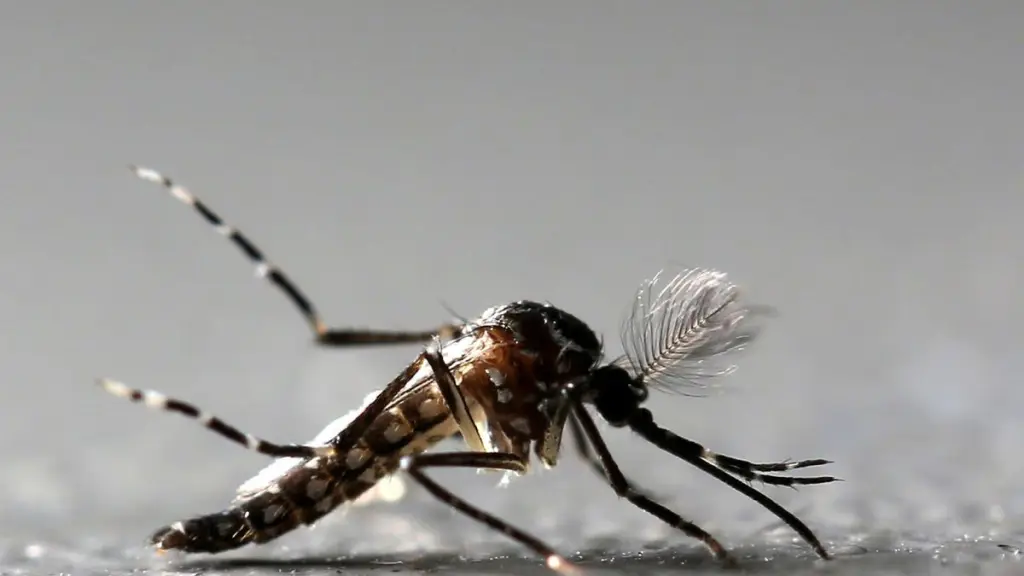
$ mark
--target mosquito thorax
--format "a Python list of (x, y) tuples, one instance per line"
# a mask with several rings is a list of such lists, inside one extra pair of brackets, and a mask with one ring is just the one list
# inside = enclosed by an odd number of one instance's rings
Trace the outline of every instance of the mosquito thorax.
[[(462, 370), (461, 386), (465, 393), (488, 407), (491, 423), (515, 441), (532, 441), (545, 443), (543, 451), (549, 458), (554, 458), (557, 447), (555, 428), (560, 429), (564, 422), (565, 413), (559, 413), (569, 389), (577, 383), (585, 382), (599, 363), (602, 356), (601, 343), (594, 331), (576, 317), (552, 305), (526, 300), (522, 300), (488, 308), (481, 316), (465, 325), (463, 338), (475, 338), (479, 344), (471, 365)], [(485, 372), (488, 377), (484, 377), (477, 372)]]
[(602, 353), (602, 344), (596, 333), (584, 322), (575, 316), (553, 305), (526, 300), (514, 302), (489, 308), (479, 318), (469, 323), (465, 333), (476, 327), (499, 327), (510, 331), (523, 347), (541, 350), (554, 348), (558, 351), (554, 359), (556, 373), (570, 379), (589, 373), (600, 360)]

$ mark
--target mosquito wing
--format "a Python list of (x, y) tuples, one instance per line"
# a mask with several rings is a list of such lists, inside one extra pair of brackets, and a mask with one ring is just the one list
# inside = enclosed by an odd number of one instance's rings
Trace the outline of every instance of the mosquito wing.
[[(236, 501), (245, 499), (264, 490), (273, 483), (291, 471), (304, 465), (309, 460), (304, 458), (278, 458), (239, 486), (236, 491)], [(310, 441), (305, 444), (311, 446), (322, 446), (326, 445), (351, 423), (378, 395), (380, 391), (374, 391), (365, 397), (361, 406), (336, 419), (330, 423)]]
[[(306, 464), (309, 459), (299, 458), (278, 458), (236, 489), (235, 501), (243, 500), (266, 489), (270, 485), (293, 470)], [(379, 395), (381, 391), (377, 390), (367, 395), (360, 406), (331, 422), (306, 445), (313, 446), (322, 446), (332, 443)], [(386, 409), (392, 409), (420, 392), (426, 387), (436, 385), (427, 362), (422, 362), (421, 366), (395, 398), (389, 401)], [(461, 365), (470, 360), (478, 343), (471, 335), (466, 335), (443, 347), (442, 354), (446, 363), (453, 368)], [(400, 485), (390, 482), (379, 482), (370, 493), (379, 488), (382, 493), (392, 495), (404, 491)], [(361, 500), (374, 499), (369, 493)], [(394, 500), (394, 496), (382, 496), (387, 500)]]

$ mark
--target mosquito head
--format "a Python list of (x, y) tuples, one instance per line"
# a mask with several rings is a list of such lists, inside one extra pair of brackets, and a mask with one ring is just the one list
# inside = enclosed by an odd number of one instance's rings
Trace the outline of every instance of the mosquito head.
[(642, 381), (633, 377), (625, 368), (613, 364), (609, 364), (596, 369), (592, 374), (587, 384), (587, 392), (583, 395), (584, 400), (592, 403), (602, 417), (610, 424), (617, 427), (625, 426), (628, 422), (629, 418), (648, 397), (648, 388)]

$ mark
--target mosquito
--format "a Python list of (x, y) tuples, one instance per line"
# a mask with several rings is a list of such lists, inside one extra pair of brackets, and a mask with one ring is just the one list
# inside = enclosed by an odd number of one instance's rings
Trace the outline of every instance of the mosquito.
[[(176, 550), (188, 553), (215, 553), (272, 540), (302, 525), (311, 525), (340, 505), (353, 502), (386, 479), (406, 475), (443, 503), (508, 537), (539, 555), (550, 569), (561, 574), (579, 574), (579, 568), (545, 542), (466, 501), (431, 478), (430, 469), (446, 467), (502, 472), (504, 480), (529, 472), (534, 457), (546, 469), (558, 464), (564, 431), (570, 435), (576, 451), (620, 497), (702, 543), (716, 559), (733, 566), (734, 558), (714, 536), (656, 501), (626, 477), (609, 450), (588, 407), (612, 428), (625, 428), (664, 451), (704, 471), (760, 504), (787, 524), (825, 560), (830, 556), (816, 536), (800, 519), (752, 486), (753, 482), (790, 487), (834, 482), (834, 476), (797, 477), (777, 473), (832, 463), (824, 458), (761, 464), (716, 453), (657, 424), (644, 404), (652, 388), (694, 396), (736, 368), (727, 360), (751, 343), (760, 331), (767, 308), (742, 303), (739, 288), (721, 271), (705, 268), (686, 269), (662, 283), (659, 275), (643, 283), (622, 326), (623, 355), (605, 363), (602, 341), (590, 327), (574, 315), (548, 303), (523, 300), (487, 308), (479, 317), (417, 331), (335, 328), (325, 325), (311, 300), (242, 233), (224, 221), (196, 196), (153, 169), (131, 166), (135, 176), (163, 187), (172, 197), (189, 206), (248, 257), (260, 276), (281, 290), (309, 323), (315, 344), (326, 348), (419, 343), (423, 348), (413, 361), (382, 389), (369, 395), (361, 407), (329, 424), (307, 444), (276, 443), (245, 432), (197, 406), (156, 391), (135, 389), (111, 379), (98, 380), (106, 391), (156, 409), (183, 414), (230, 441), (274, 459), (270, 465), (241, 485), (226, 509), (172, 523), (154, 532), (149, 540), (159, 551)], [(429, 452), (441, 440), (456, 437), (465, 442), (465, 451)]]

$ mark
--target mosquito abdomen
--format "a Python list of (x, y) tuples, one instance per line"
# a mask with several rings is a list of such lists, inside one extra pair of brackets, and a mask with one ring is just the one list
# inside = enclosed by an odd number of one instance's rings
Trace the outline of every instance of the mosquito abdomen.
[(263, 490), (240, 501), (220, 512), (198, 516), (158, 529), (151, 538), (151, 543), (164, 550), (175, 549), (191, 553), (199, 552), (216, 553), (240, 547), (250, 543), (263, 543), (274, 539), (302, 525), (312, 524), (343, 503), (354, 500), (372, 487), (386, 471), (381, 469), (381, 462), (370, 462), (372, 474), (353, 478), (325, 465), (315, 468), (300, 466), (293, 469)]
[(371, 426), (367, 434), (343, 455), (301, 461), (257, 491), (240, 496), (230, 508), (214, 513), (198, 516), (163, 527), (152, 535), (150, 542), (161, 550), (175, 549), (191, 553), (214, 553), (234, 549), (250, 543), (264, 543), (302, 526), (312, 524), (342, 504), (356, 500), (385, 477), (397, 471), (400, 457), (421, 452), (455, 432), (455, 426), (435, 389), (427, 388), (412, 396), (403, 404), (381, 414)]
[(253, 540), (253, 534), (244, 519), (242, 511), (238, 508), (232, 508), (217, 513), (200, 516), (162, 527), (153, 533), (149, 542), (161, 550), (174, 549), (192, 553), (215, 553), (239, 547)]

